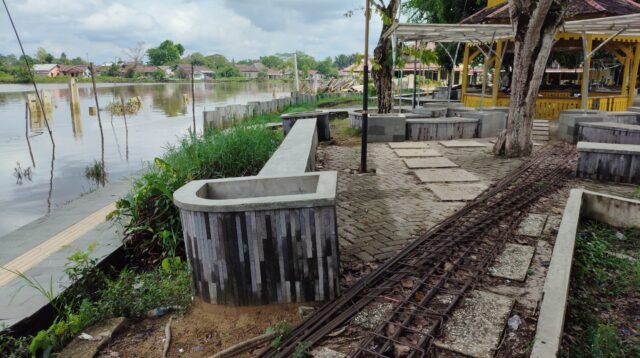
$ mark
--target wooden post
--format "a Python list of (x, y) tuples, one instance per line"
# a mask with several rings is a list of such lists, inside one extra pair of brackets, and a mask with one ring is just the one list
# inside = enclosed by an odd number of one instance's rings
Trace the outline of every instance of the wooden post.
[(633, 66), (631, 72), (630, 83), (628, 97), (628, 107), (632, 107), (636, 89), (637, 79), (638, 73), (638, 69), (640, 65), (640, 44), (636, 44), (636, 46), (633, 58)]
[(194, 66), (192, 63), (191, 68), (191, 89), (192, 105), (192, 109), (193, 129), (193, 138), (195, 142), (196, 136), (196, 124), (195, 103), (195, 95), (194, 74)]
[(37, 167), (36, 166), (32, 149), (30, 142), (29, 135), (28, 130), (29, 132), (29, 104), (25, 102), (25, 135), (28, 146), (29, 152), (31, 159), (33, 168)]
[(623, 95), (627, 95), (629, 91), (629, 76), (632, 58), (627, 56), (625, 56), (624, 61), (624, 69), (622, 78), (621, 89), (621, 94)]
[(461, 97), (461, 102), (465, 103), (464, 102), (465, 96), (467, 91), (468, 83), (468, 74), (469, 56), (470, 48), (469, 44), (466, 44), (465, 46), (462, 73)]
[(497, 46), (494, 64), (493, 86), (492, 99), (493, 107), (497, 106), (497, 102), (500, 89), (500, 73), (502, 62), (504, 47), (504, 41), (498, 41)]
[(582, 109), (586, 112), (588, 108), (589, 84), (589, 79), (590, 65), (592, 46), (592, 37), (583, 32), (582, 36), (583, 44), (584, 60), (583, 65), (582, 88), (581, 97), (582, 95)]

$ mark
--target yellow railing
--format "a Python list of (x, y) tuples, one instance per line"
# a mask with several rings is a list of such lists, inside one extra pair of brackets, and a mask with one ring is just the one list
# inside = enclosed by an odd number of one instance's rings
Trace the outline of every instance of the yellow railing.
[[(582, 102), (580, 97), (539, 97), (536, 102), (536, 110), (535, 117), (542, 119), (558, 119), (561, 111), (565, 110), (582, 108)], [(628, 107), (628, 97), (620, 95), (613, 96), (601, 96), (589, 98), (587, 105), (589, 109), (594, 109), (611, 112), (626, 111)], [(464, 105), (468, 107), (479, 108), (482, 100), (481, 96), (477, 94), (465, 94), (463, 101)], [(496, 105), (500, 107), (508, 107), (510, 103), (510, 97), (499, 97)], [(489, 107), (493, 106), (493, 99), (489, 96), (485, 96), (484, 101), (484, 107)]]

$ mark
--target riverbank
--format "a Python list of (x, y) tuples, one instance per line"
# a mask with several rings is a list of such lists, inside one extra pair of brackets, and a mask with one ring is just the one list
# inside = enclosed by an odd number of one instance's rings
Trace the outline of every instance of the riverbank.
[[(181, 79), (177, 78), (158, 81), (156, 78), (143, 76), (131, 78), (125, 77), (101, 76), (96, 77), (96, 83), (130, 83), (134, 84), (147, 83), (191, 83), (190, 78)], [(221, 78), (206, 80), (195, 80), (194, 83), (245, 83), (249, 82), (272, 83), (289, 83), (294, 81), (287, 79), (264, 79), (241, 77), (229, 77), (227, 78)], [(35, 76), (36, 84), (61, 83), (68, 83), (71, 77), (65, 76), (51, 77)], [(6, 74), (0, 75), (0, 84), (31, 84), (31, 81), (27, 79), (19, 79), (13, 76)], [(76, 77), (77, 83), (91, 83), (92, 81), (90, 77)]]

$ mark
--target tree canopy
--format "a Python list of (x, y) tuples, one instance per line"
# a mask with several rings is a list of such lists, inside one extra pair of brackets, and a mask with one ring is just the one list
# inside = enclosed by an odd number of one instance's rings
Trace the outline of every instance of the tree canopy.
[(175, 44), (169, 40), (165, 40), (157, 47), (152, 47), (147, 50), (147, 55), (149, 59), (149, 64), (157, 66), (162, 65), (178, 63), (185, 50), (181, 44)]

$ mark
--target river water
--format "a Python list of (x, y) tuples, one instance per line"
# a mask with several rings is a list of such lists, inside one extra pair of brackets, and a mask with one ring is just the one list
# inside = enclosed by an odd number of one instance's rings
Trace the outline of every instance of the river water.
[[(51, 186), (51, 143), (43, 121), (33, 117), (26, 130), (25, 107), (28, 94), (35, 94), (31, 85), (0, 85), (0, 237), (47, 214), (51, 210), (97, 188), (99, 184), (85, 177), (85, 168), (101, 157), (100, 133), (97, 116), (89, 114), (89, 106), (95, 106), (93, 90), (89, 84), (79, 84), (80, 114), (72, 117), (68, 84), (43, 84), (38, 87), (51, 97), (52, 107), (49, 120), (56, 145), (55, 160)], [(157, 156), (161, 155), (166, 147), (185, 135), (192, 124), (191, 103), (185, 103), (183, 94), (191, 95), (190, 84), (99, 84), (97, 91), (100, 107), (104, 108), (112, 101), (140, 96), (144, 104), (138, 112), (127, 116), (128, 138), (123, 117), (113, 116), (107, 111), (100, 111), (105, 139), (105, 163), (110, 181), (118, 180), (138, 172)], [(195, 111), (198, 130), (202, 131), (202, 112), (220, 106), (264, 100), (288, 95), (291, 87), (287, 84), (261, 83), (252, 82), (248, 83), (195, 83)], [(19, 183), (14, 172), (19, 165), (23, 170), (31, 167), (32, 173), (30, 180), (26, 178)], [(36, 166), (32, 167), (26, 138), (25, 129), (28, 134), (33, 152)]]

